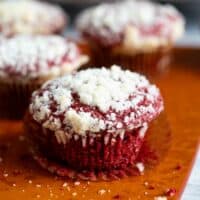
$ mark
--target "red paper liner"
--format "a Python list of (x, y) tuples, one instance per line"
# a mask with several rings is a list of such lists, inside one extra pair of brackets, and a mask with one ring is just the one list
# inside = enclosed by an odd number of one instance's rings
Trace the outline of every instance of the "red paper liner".
[[(144, 174), (147, 169), (152, 169), (164, 159), (170, 147), (171, 142), (171, 132), (169, 124), (164, 113), (163, 113), (152, 123), (151, 123), (149, 128), (147, 132), (142, 145), (135, 161), (131, 165), (127, 165), (117, 169), (99, 170), (77, 170), (69, 166), (65, 163), (54, 160), (47, 157), (37, 150), (36, 145), (31, 145), (31, 152), (34, 159), (43, 169), (47, 170), (53, 174), (64, 178), (73, 179), (83, 180), (98, 181), (102, 180), (105, 181), (109, 181), (119, 179), (129, 176), (141, 175), (141, 173), (138, 169), (137, 163), (142, 163), (144, 166)], [(35, 126), (32, 127), (34, 130)], [(50, 150), (48, 149), (46, 152)]]
[(0, 118), (3, 119), (9, 119), (18, 120), (23, 118), (25, 111), (27, 108), (29, 104), (30, 97), (33, 91), (39, 88), (41, 84), (35, 83), (33, 82), (35, 81), (25, 83), (15, 82), (8, 82), (0, 81)]
[(123, 168), (128, 165), (132, 165), (136, 159), (144, 139), (140, 135), (140, 129), (132, 130), (134, 131), (124, 133), (124, 138), (122, 139), (119, 134), (117, 137), (110, 133), (101, 133), (101, 136), (97, 137), (93, 137), (89, 135), (83, 137), (76, 134), (73, 135), (72, 138), (65, 142), (67, 144), (59, 143), (54, 132), (41, 126), (41, 125), (34, 120), (32, 118), (28, 113), (25, 119), (25, 126), (26, 132), (32, 146), (44, 155), (49, 158), (55, 160), (59, 162), (64, 162), (72, 168), (79, 170), (108, 170), (112, 169)]
[(85, 137), (79, 137), (77, 140), (76, 133), (72, 138), (68, 140), (66, 144), (59, 143), (56, 137), (54, 132), (44, 128), (40, 124), (33, 120), (30, 114), (27, 114), (25, 118), (25, 130), (27, 138), (30, 143), (35, 160), (44, 168), (45, 168), (51, 172), (59, 175), (60, 176), (66, 176), (70, 178), (78, 177), (79, 178), (86, 179), (87, 176), (90, 179), (97, 179), (100, 174), (107, 179), (112, 176), (115, 179), (125, 176), (132, 173), (132, 169), (135, 163), (135, 161), (138, 155), (144, 139), (140, 135), (140, 129), (137, 129), (131, 132), (125, 132), (123, 140), (120, 136), (115, 136), (110, 133), (103, 134), (99, 137), (93, 137), (89, 135)]
[(63, 165), (58, 162), (56, 162), (46, 158), (46, 157), (32, 149), (31, 152), (33, 156), (33, 158), (43, 169), (47, 170), (51, 173), (56, 175), (60, 177), (76, 180), (93, 181), (101, 181), (99, 180), (105, 181), (120, 180), (118, 179), (124, 178), (130, 176), (140, 175), (140, 173), (138, 169), (135, 164), (130, 165), (120, 169), (115, 169), (102, 171), (88, 170), (80, 170), (78, 171), (66, 165)]
[(125, 69), (130, 69), (128, 70), (134, 71), (147, 75), (151, 76), (152, 75), (159, 75), (164, 73), (168, 71), (168, 66), (170, 62), (171, 58), (171, 48), (168, 47), (164, 48), (160, 48), (157, 50), (153, 52), (147, 53), (141, 53), (134, 55), (123, 55), (119, 53), (115, 54), (108, 48), (99, 47), (91, 45), (92, 58), (92, 62), (94, 66), (102, 67), (101, 66), (109, 67), (114, 64), (120, 65), (121, 66)]

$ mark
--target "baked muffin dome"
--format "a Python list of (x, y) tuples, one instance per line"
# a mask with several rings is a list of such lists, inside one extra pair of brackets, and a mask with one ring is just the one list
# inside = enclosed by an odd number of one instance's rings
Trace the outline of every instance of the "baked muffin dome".
[[(107, 170), (118, 169), (133, 165), (140, 149), (149, 123), (163, 110), (163, 100), (157, 87), (149, 83), (147, 79), (139, 74), (121, 70), (119, 66), (112, 66), (110, 70), (105, 68), (97, 69), (98, 68), (85, 70), (50, 81), (46, 83), (38, 90), (33, 93), (29, 109), (29, 113), (25, 124), (28, 136), (34, 145), (38, 147), (39, 151), (49, 158), (64, 161), (66, 165), (78, 170)], [(46, 148), (51, 149), (45, 153)]]
[(15, 36), (9, 39), (6, 39), (1, 42), (0, 49), (0, 118), (9, 119), (21, 119), (29, 103), (30, 97), (33, 91), (41, 86), (46, 81), (75, 71), (89, 60), (88, 56), (84, 55), (79, 47), (75, 43), (60, 36), (49, 35), (47, 36), (28, 36), (22, 35), (20, 36)]
[(67, 17), (63, 10), (58, 6), (51, 4), (43, 2), (32, 0), (26, 1), (28, 0), (22, 0), (18, 1), (0, 1), (0, 28), (1, 26), (0, 32), (5, 36), (12, 36), (18, 34), (50, 34), (61, 33), (65, 27), (67, 21)]
[(119, 2), (115, 3), (103, 4), (88, 9), (84, 11), (80, 15), (77, 20), (77, 27), (84, 37), (99, 44), (99, 45), (107, 47), (109, 46), (118, 48), (113, 50), (117, 51), (127, 54), (128, 52), (134, 54), (138, 52), (150, 52), (162, 46), (166, 46), (178, 39), (183, 34), (184, 30), (184, 20), (182, 16), (173, 6), (169, 5), (163, 5), (146, 1), (132, 1), (128, 0), (128, 1)]
[(62, 37), (58, 36), (51, 35), (47, 36), (31, 36), (23, 35), (21, 36), (16, 36), (7, 40), (3, 42), (0, 47), (0, 79), (3, 79), (9, 81), (13, 80), (24, 81), (32, 79), (35, 79), (43, 81), (52, 78), (71, 72), (75, 70), (88, 61), (88, 57), (82, 54), (81, 51), (75, 43), (68, 40)]

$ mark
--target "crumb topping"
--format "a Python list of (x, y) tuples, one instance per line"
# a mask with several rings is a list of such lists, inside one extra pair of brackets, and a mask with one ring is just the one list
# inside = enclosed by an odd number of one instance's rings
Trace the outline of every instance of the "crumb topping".
[(66, 20), (66, 16), (61, 8), (55, 5), (50, 5), (52, 4), (32, 0), (26, 1), (28, 0), (23, 0), (19, 1), (0, 1), (0, 21), (1, 31), (3, 35), (7, 36), (11, 36), (15, 34), (22, 33), (29, 33), (33, 34), (38, 33), (44, 34), (53, 33), (65, 26)]
[[(76, 133), (83, 136), (88, 133), (98, 135), (101, 131), (105, 131), (113, 133), (117, 135), (123, 135), (124, 130), (130, 130), (141, 127), (147, 127), (146, 123), (150, 121), (163, 110), (163, 103), (162, 98), (158, 89), (155, 85), (150, 84), (148, 80), (144, 76), (128, 71), (129, 70), (124, 71), (118, 66), (114, 65), (109, 69), (104, 68), (98, 69), (89, 69), (65, 76), (48, 82), (32, 95), (32, 100), (30, 106), (30, 112), (35, 120), (43, 125), (44, 127), (56, 132), (56, 136), (60, 142), (66, 139), (71, 134)], [(141, 137), (143, 137), (145, 129), (141, 133)]]
[(180, 24), (184, 24), (184, 20), (182, 16), (176, 9), (176, 8), (170, 5), (163, 5), (146, 1), (141, 1), (127, 0), (127, 1), (111, 3), (105, 3), (88, 9), (84, 11), (80, 15), (77, 20), (77, 27), (82, 33), (90, 38), (97, 40), (103, 45), (107, 46), (120, 43), (124, 39), (125, 30), (127, 26), (131, 26), (134, 31), (134, 35), (137, 34), (137, 41), (134, 42), (139, 43), (141, 38), (149, 38), (154, 41), (156, 39), (162, 40), (162, 38), (174, 40), (180, 37), (176, 32), (176, 26), (180, 27), (179, 23)]
[(80, 57), (80, 53), (78, 48), (74, 42), (68, 41), (63, 38), (59, 36), (17, 36), (3, 42), (0, 46), (0, 77), (36, 78), (40, 76), (51, 74), (60, 74), (64, 67), (62, 66), (69, 64), (73, 64)]

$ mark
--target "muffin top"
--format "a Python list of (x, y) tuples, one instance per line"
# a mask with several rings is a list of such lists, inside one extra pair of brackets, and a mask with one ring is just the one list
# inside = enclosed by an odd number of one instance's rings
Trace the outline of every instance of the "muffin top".
[(126, 131), (142, 127), (156, 117), (163, 109), (163, 101), (158, 88), (154, 85), (150, 84), (148, 80), (143, 76), (129, 71), (123, 71), (119, 66), (113, 65), (110, 69), (102, 68), (98, 69), (96, 68), (85, 70), (50, 81), (46, 83), (38, 90), (33, 93), (31, 103), (29, 109), (30, 113), (35, 121), (39, 122), (44, 127), (56, 132), (65, 132), (69, 135), (76, 134), (84, 136), (87, 134), (97, 136), (103, 133), (111, 133), (115, 135), (122, 134)]
[(47, 3), (31, 0), (26, 0), (14, 1), (0, 1), (0, 21), (1, 33), (6, 36), (11, 36), (19, 33), (34, 34), (51, 34), (56, 33), (62, 31), (66, 23), (66, 16), (64, 12), (60, 7)]
[(81, 54), (81, 52), (75, 43), (64, 38), (59, 36), (28, 36), (22, 35), (24, 36), (16, 36), (12, 38), (2, 41), (0, 48), (0, 78), (7, 80), (23, 80), (23, 81), (32, 79), (47, 78), (47, 79), (61, 75), (65, 73), (73, 71), (88, 60), (88, 57)]
[(102, 4), (95, 7), (90, 8), (84, 11), (80, 15), (77, 20), (77, 26), (83, 35), (89, 39), (98, 43), (103, 46), (109, 47), (110, 46), (116, 46), (121, 44), (134, 46), (135, 50), (148, 50), (159, 46), (166, 45), (170, 42), (172, 42), (181, 36), (183, 32), (184, 28), (184, 20), (182, 16), (173, 6), (169, 5), (162, 5), (146, 1), (141, 1), (130, 0), (126, 1), (113, 3)]

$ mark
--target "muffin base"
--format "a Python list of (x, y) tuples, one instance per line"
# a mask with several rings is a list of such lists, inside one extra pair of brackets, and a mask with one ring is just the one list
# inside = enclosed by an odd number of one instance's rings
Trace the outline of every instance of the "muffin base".
[(31, 94), (35, 90), (41, 86), (41, 84), (32, 82), (23, 83), (17, 82), (10, 82), (0, 81), (0, 118), (3, 119), (19, 120), (23, 118), (25, 112), (28, 106)]
[(90, 170), (80, 170), (78, 171), (72, 168), (65, 164), (65, 165), (62, 164), (58, 162), (52, 161), (54, 160), (49, 159), (40, 153), (32, 149), (31, 148), (31, 152), (34, 160), (44, 169), (57, 176), (74, 180), (95, 181), (100, 181), (98, 180), (106, 181), (117, 180), (130, 176), (134, 176), (139, 175), (142, 173), (138, 170), (137, 166), (137, 162), (135, 162), (135, 164), (125, 167), (121, 169), (116, 169), (100, 171)]
[(164, 73), (167, 72), (169, 63), (170, 63), (171, 57), (171, 47), (160, 48), (152, 52), (146, 53), (140, 53), (133, 55), (128, 55), (117, 53), (113, 53), (111, 49), (110, 48), (106, 48), (94, 46), (91, 45), (92, 58), (93, 58), (92, 62), (94, 66), (102, 67), (101, 66), (109, 67), (114, 64), (120, 65), (121, 66), (125, 69), (129, 69), (129, 70), (138, 72), (144, 74), (148, 76), (155, 75), (159, 75)]
[[(144, 140), (144, 131), (141, 135), (141, 129), (139, 128), (133, 131), (129, 132), (125, 132), (123, 138), (119, 135), (115, 136), (110, 133), (103, 134), (99, 137), (92, 137), (90, 134), (85, 137), (78, 137), (77, 133), (71, 137), (73, 138), (67, 139), (66, 144), (59, 141), (54, 132), (44, 128), (39, 124), (28, 114), (27, 114), (25, 118), (25, 130), (28, 141), (30, 142), (31, 150), (37, 162), (45, 168), (54, 173), (59, 173), (57, 167), (49, 167), (48, 160), (49, 160), (53, 163), (59, 163), (60, 166), (65, 166), (66, 171), (71, 171), (79, 173), (84, 174), (83, 172), (101, 174), (110, 173), (116, 171), (114, 174), (120, 173), (117, 177), (124, 176), (127, 172), (134, 167), (135, 161), (138, 155)], [(54, 166), (58, 165), (58, 164), (49, 164)]]

